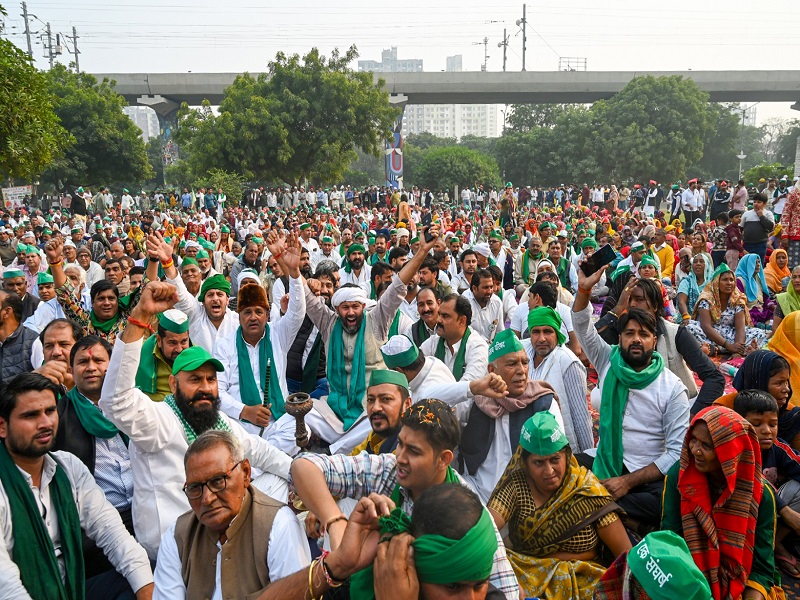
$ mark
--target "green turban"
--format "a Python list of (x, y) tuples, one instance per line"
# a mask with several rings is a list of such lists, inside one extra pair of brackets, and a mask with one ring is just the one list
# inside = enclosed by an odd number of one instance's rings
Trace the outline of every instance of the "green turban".
[(646, 265), (650, 265), (654, 267), (658, 270), (659, 265), (655, 259), (651, 256), (647, 254), (644, 254), (638, 265), (640, 267)]
[(355, 243), (348, 247), (348, 248), (346, 253), (348, 257), (353, 253), (356, 252), (360, 252), (363, 254), (367, 253), (366, 252), (364, 246), (361, 244), (355, 244)]
[[(207, 292), (211, 290), (222, 290), (225, 294), (230, 295), (231, 285), (221, 274), (217, 274), (206, 279), (203, 283), (200, 292), (199, 299), (202, 303)], [(186, 261), (184, 261), (185, 266)]]
[(562, 320), (557, 311), (550, 307), (544, 306), (539, 306), (530, 311), (528, 317), (528, 329), (541, 326), (547, 326), (553, 328), (556, 333), (559, 346), (564, 344), (566, 338), (561, 330), (562, 324)]
[(594, 249), (597, 249), (598, 245), (595, 239), (590, 237), (588, 237), (581, 242), (581, 249), (585, 249), (590, 247)]

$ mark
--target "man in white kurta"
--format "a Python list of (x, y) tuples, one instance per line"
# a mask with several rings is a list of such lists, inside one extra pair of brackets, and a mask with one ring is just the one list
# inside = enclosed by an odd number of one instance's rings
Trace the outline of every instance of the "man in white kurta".
[[(158, 314), (173, 307), (176, 291), (173, 285), (153, 281), (145, 287), (139, 304), (134, 308), (125, 331), (116, 341), (107, 371), (115, 376), (106, 377), (99, 405), (105, 416), (122, 432), (130, 438), (129, 450), (134, 478), (133, 519), (138, 539), (153, 561), (156, 557), (162, 534), (179, 516), (191, 508), (182, 490), (184, 481), (183, 458), (191, 440), (187, 423), (169, 404), (170, 395), (162, 402), (155, 403), (143, 392), (134, 387), (145, 329), (134, 323), (148, 323)], [(254, 482), (257, 487), (279, 501), (286, 502), (288, 494), (287, 480), (291, 458), (264, 440), (246, 432), (239, 423), (218, 411), (218, 419), (213, 428), (228, 428), (240, 440), (246, 456), (260, 475)], [(184, 383), (190, 378), (200, 379), (200, 383), (189, 383), (202, 392), (218, 397), (217, 378), (202, 375), (209, 362), (217, 372), (222, 366), (198, 345), (183, 351), (174, 362), (171, 388), (182, 376)], [(189, 401), (191, 405), (211, 402), (194, 394)]]
[[(174, 274), (165, 268), (167, 282), (177, 287), (179, 301), (174, 306), (188, 316), (190, 324), (189, 332), (192, 343), (203, 348), (208, 352), (212, 353), (216, 339), (235, 333), (239, 325), (238, 314), (228, 308), (228, 297), (231, 287), (229, 282), (221, 275), (217, 275), (207, 278), (202, 284), (198, 298), (191, 295), (186, 288), (182, 280), (177, 274), (177, 269)], [(223, 315), (221, 320), (217, 319), (217, 315)]]

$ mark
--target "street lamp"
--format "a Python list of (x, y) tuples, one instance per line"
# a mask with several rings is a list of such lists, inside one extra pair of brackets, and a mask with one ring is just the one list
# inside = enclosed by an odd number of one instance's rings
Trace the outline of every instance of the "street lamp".
[(747, 156), (747, 155), (743, 153), (743, 149), (740, 153), (740, 154), (736, 155), (739, 160), (739, 180), (743, 179), (742, 162)]

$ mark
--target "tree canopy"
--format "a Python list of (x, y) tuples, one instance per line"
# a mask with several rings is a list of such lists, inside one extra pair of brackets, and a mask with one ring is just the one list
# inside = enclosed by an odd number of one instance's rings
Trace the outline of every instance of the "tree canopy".
[(452, 146), (431, 149), (425, 153), (416, 171), (415, 184), (437, 190), (444, 189), (452, 189), (456, 186), (462, 187), (471, 186), (476, 183), (489, 187), (499, 187), (498, 166), (494, 159), (474, 150), (464, 147)]
[(53, 184), (60, 189), (66, 186), (109, 184), (115, 182), (141, 183), (151, 178), (153, 174), (148, 159), (145, 145), (140, 136), (140, 130), (122, 110), (126, 104), (124, 100), (114, 89), (114, 83), (107, 80), (98, 83), (95, 77), (86, 73), (78, 73), (60, 64), (46, 73), (50, 93), (56, 97), (55, 112), (62, 125), (74, 139), (74, 143), (43, 172), (42, 179)]
[(243, 174), (246, 178), (283, 181), (297, 185), (306, 180), (316, 183), (338, 180), (356, 158), (355, 148), (376, 156), (391, 133), (398, 111), (388, 103), (388, 95), (382, 88), (383, 82), (375, 83), (370, 73), (356, 72), (346, 66), (359, 56), (354, 46), (341, 56), (336, 49), (328, 59), (315, 48), (304, 56), (277, 54), (265, 73), (256, 78), (248, 74), (239, 75), (227, 90), (216, 115), (207, 106), (192, 110), (182, 107), (177, 138), (193, 172), (203, 173), (214, 167)]
[[(54, 108), (55, 99), (48, 89), (46, 76), (35, 68), (28, 56), (8, 40), (0, 39), (0, 80), (3, 84), (0, 88), (0, 175), (9, 178), (33, 178), (55, 159), (59, 157), (72, 141), (69, 134), (60, 124)], [(0, 16), (6, 15), (4, 9), (0, 5)]]

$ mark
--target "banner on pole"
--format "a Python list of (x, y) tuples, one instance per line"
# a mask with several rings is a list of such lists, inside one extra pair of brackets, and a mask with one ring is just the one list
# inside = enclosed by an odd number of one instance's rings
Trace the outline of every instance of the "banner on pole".
[(31, 184), (26, 186), (21, 186), (2, 188), (3, 206), (7, 209), (14, 209), (23, 206), (23, 200), (26, 196), (30, 197), (32, 192), (32, 188)]

